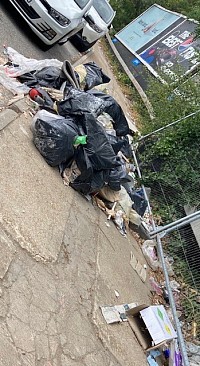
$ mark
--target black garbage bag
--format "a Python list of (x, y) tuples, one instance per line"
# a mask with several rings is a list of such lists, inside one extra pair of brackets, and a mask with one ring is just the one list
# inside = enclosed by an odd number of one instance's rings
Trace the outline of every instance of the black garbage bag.
[(25, 84), (31, 88), (38, 85), (38, 81), (35, 75), (35, 71), (31, 71), (33, 72), (28, 72), (22, 75), (17, 78), (21, 83)]
[(91, 162), (83, 145), (79, 145), (77, 149), (76, 150), (74, 158), (76, 162), (77, 166), (81, 173), (81, 174), (77, 179), (82, 181), (83, 182), (90, 182), (92, 178), (93, 174), (93, 167)]
[(103, 127), (102, 127), (91, 113), (85, 113), (79, 120), (79, 126), (81, 123), (82, 130), (85, 135), (87, 135), (87, 144), (84, 148), (87, 154), (87, 155), (91, 162), (94, 170), (110, 169), (119, 166), (120, 164), (114, 151), (109, 141), (106, 133)]
[(79, 145), (76, 150), (75, 152), (74, 159), (76, 162), (77, 166), (81, 173), (74, 181), (70, 183), (70, 186), (79, 192), (85, 195), (91, 192), (91, 183), (93, 175), (93, 169), (92, 164), (90, 161), (84, 148), (82, 145)]
[(124, 155), (127, 156), (124, 154), (124, 148), (126, 148), (126, 140), (123, 139), (123, 137), (113, 136), (115, 135), (109, 134), (107, 132), (107, 135), (108, 139), (112, 146), (115, 153), (116, 154), (118, 154), (119, 151), (123, 152)]
[(119, 165), (118, 167), (108, 170), (102, 170), (98, 171), (93, 169), (92, 165), (83, 146), (79, 146), (75, 154), (75, 159), (78, 167), (82, 174), (75, 179), (73, 183), (69, 185), (79, 192), (85, 195), (98, 192), (103, 186), (107, 184), (112, 190), (119, 191), (121, 187), (122, 182), (126, 182), (130, 179), (122, 165)]
[(74, 88), (69, 88), (67, 87), (65, 91), (65, 100), (61, 101), (57, 103), (58, 112), (61, 116), (65, 116), (69, 114), (74, 115), (81, 115), (85, 113), (91, 113), (95, 115), (96, 116), (100, 115), (103, 111), (105, 107), (104, 102), (105, 101), (100, 98), (96, 97), (96, 96)]
[(110, 80), (110, 79), (95, 62), (90, 62), (85, 64), (84, 65), (85, 69), (86, 69), (85, 86), (84, 91), (89, 90), (99, 85), (104, 83), (108, 83)]
[(49, 66), (50, 67), (45, 67), (41, 70), (32, 72), (26, 73), (18, 77), (18, 80), (23, 83), (30, 87), (33, 87), (37, 85), (43, 87), (47, 87), (56, 89), (60, 89), (61, 86), (66, 79), (62, 73), (63, 76), (61, 76), (61, 69), (57, 67)]
[(118, 138), (118, 142), (121, 142), (122, 144), (120, 151), (129, 159), (133, 159), (133, 154), (130, 143), (129, 142), (128, 136), (123, 136)]
[(114, 98), (109, 95), (97, 90), (93, 89), (92, 90), (88, 90), (87, 93), (103, 100), (104, 102), (104, 107), (103, 112), (107, 113), (112, 117), (114, 122), (113, 126), (116, 132), (117, 136), (124, 136), (128, 134), (129, 134), (129, 128), (127, 120), (121, 107)]
[(66, 119), (58, 119), (52, 114), (43, 110), (38, 113), (38, 119), (36, 114), (36, 120), (32, 128), (33, 134), (33, 140), (35, 145), (48, 164), (52, 166), (56, 166), (64, 162), (71, 161), (74, 155), (74, 148), (73, 143), (75, 139), (79, 133), (77, 126), (73, 118), (68, 116)]
[(82, 178), (83, 178), (81, 174), (79, 177), (75, 178), (77, 179), (72, 183), (70, 183), (70, 186), (79, 192), (85, 195), (95, 193), (99, 191), (104, 185), (105, 184), (104, 179), (104, 172), (103, 170), (101, 171), (93, 171), (93, 174), (90, 180), (88, 181), (83, 181)]
[(63, 83), (66, 79), (61, 77), (61, 71), (59, 68), (51, 66), (52, 67), (46, 67), (41, 70), (36, 72), (35, 75), (35, 76), (37, 79), (40, 86), (48, 87), (51, 88), (60, 89)]
[(126, 182), (122, 182), (122, 184), (126, 190), (130, 197), (133, 202), (132, 208), (133, 208), (142, 218), (144, 214), (148, 205), (146, 198), (145, 200), (143, 189), (135, 189), (134, 184), (134, 182), (133, 179), (131, 183)]
[(148, 205), (148, 204), (144, 197), (137, 193), (137, 191), (135, 192), (131, 192), (131, 194), (129, 194), (131, 198), (134, 203), (133, 203), (132, 207), (142, 218), (144, 214)]
[(122, 163), (119, 157), (117, 157), (119, 165), (115, 168), (112, 169), (104, 174), (104, 178), (110, 188), (115, 191), (119, 191), (121, 188), (121, 186), (122, 184), (130, 181), (130, 178), (126, 171), (126, 167), (125, 164)]

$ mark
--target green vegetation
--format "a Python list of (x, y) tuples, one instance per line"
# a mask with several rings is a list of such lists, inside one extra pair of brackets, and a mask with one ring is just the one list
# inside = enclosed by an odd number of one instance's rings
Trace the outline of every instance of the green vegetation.
[[(158, 213), (164, 213), (163, 219), (170, 222), (176, 213), (177, 218), (183, 216), (183, 206), (187, 204), (197, 207), (200, 203), (200, 196), (198, 185), (200, 170), (200, 153), (199, 149), (200, 139), (200, 113), (195, 116), (179, 123), (175, 126), (167, 129), (163, 132), (153, 136), (144, 142), (143, 149), (144, 150), (140, 157), (142, 164), (144, 183), (150, 185), (155, 195), (157, 190)], [(181, 78), (181, 85), (171, 81), (168, 85), (164, 85), (150, 76), (149, 86), (147, 93), (154, 110), (155, 117), (152, 121), (146, 112), (143, 114), (142, 105), (137, 99), (138, 114), (140, 115), (140, 132), (144, 135), (153, 131), (191, 113), (198, 111), (200, 108), (200, 101), (199, 78), (191, 79), (185, 81)], [(128, 0), (111, 0), (111, 5), (115, 8), (117, 12), (114, 23), (113, 23), (115, 30), (119, 30), (153, 4), (155, 1), (145, 0), (136, 1)], [(200, 19), (200, 0), (192, 0), (189, 2), (186, 0), (161, 0), (156, 3), (173, 11), (180, 12), (192, 18)], [(161, 198), (164, 192), (165, 199)], [(176, 70), (178, 74), (182, 70)]]
[[(161, 132), (150, 137), (144, 143), (146, 147), (140, 157), (143, 162), (143, 169), (144, 183), (150, 185), (159, 202), (159, 211), (165, 209), (166, 215), (162, 218), (166, 221), (170, 221), (176, 212), (176, 218), (183, 216), (183, 206), (188, 204), (192, 206), (198, 206), (200, 203), (199, 180), (200, 170), (200, 152), (199, 148), (200, 142), (200, 113), (197, 114), (174, 125)], [(175, 94), (173, 85), (169, 86), (163, 85), (153, 80), (150, 84), (148, 94), (154, 109), (155, 117), (152, 122), (149, 118), (142, 118), (142, 135), (146, 134), (192, 113), (198, 112), (200, 108), (200, 92), (198, 83), (191, 79), (181, 85), (178, 89), (178, 95)], [(162, 189), (165, 194), (165, 200), (163, 197)], [(166, 211), (166, 204), (168, 209)]]
[[(159, 133), (152, 135), (139, 144), (138, 158), (142, 172), (144, 185), (151, 187), (151, 203), (154, 214), (161, 218), (164, 224), (185, 216), (184, 206), (188, 205), (200, 209), (200, 191), (199, 187), (200, 167), (200, 113), (197, 114)], [(141, 100), (137, 96), (135, 104), (135, 91), (130, 92), (139, 116), (139, 129), (143, 136), (185, 116), (200, 111), (200, 99), (199, 75), (189, 80), (179, 79), (179, 82), (171, 82), (166, 86), (151, 77), (147, 94), (149, 99), (153, 106), (155, 119), (151, 120), (146, 111)], [(185, 232), (176, 232), (172, 233), (166, 240), (165, 251), (174, 257), (174, 270), (178, 279), (182, 284), (182, 296), (181, 300), (184, 314), (188, 324), (197, 323), (197, 335), (200, 336), (199, 302), (196, 300), (200, 290), (199, 273), (198, 267), (200, 259), (196, 248), (193, 253), (190, 246), (191, 242), (191, 232), (188, 237)], [(115, 31), (118, 31), (154, 3), (154, 1), (146, 0), (111, 0), (111, 5), (118, 11), (113, 23)], [(200, 0), (164, 0), (160, 0), (158, 4), (173, 11), (180, 12), (190, 18), (200, 20)], [(116, 62), (116, 73), (122, 83), (126, 78)], [(198, 32), (200, 36), (200, 27)]]
[[(131, 21), (139, 15), (149, 7), (155, 3), (155, 1), (147, 0), (111, 0), (110, 2), (113, 7), (117, 13), (115, 18), (113, 22), (113, 25), (116, 31), (120, 30)], [(196, 20), (200, 19), (200, 0), (161, 0), (156, 2), (157, 4), (162, 6), (172, 11), (179, 12), (185, 15), (190, 18), (196, 19)]]

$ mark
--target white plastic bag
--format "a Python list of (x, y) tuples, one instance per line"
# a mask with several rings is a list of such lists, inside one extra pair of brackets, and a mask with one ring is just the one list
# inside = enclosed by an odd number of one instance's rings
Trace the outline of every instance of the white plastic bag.
[(130, 212), (132, 208), (132, 204), (133, 204), (131, 199), (126, 190), (123, 186), (121, 186), (121, 190), (119, 192), (119, 201), (117, 206), (121, 206), (121, 207), (125, 213), (128, 219), (129, 219)]
[(21, 83), (14, 78), (9, 77), (9, 76), (6, 72), (6, 68), (8, 67), (0, 65), (0, 84), (2, 84), (7, 90), (11, 91), (14, 95), (19, 94), (26, 94), (29, 92), (30, 88), (24, 84)]
[(142, 251), (144, 255), (147, 262), (151, 268), (155, 271), (159, 268), (161, 267), (159, 260), (157, 256), (156, 249), (156, 243), (152, 240), (147, 240), (143, 243), (142, 247)]
[[(6, 67), (6, 73), (11, 77), (17, 77), (24, 74), (25, 73), (30, 72), (34, 70), (40, 70), (45, 67), (49, 66), (62, 67), (62, 62), (56, 59), (44, 59), (40, 60), (28, 58), (24, 56), (11, 47), (7, 47), (5, 50), (6, 55), (7, 53), (8, 59), (14, 64)], [(19, 66), (14, 66), (14, 65), (18, 65)]]

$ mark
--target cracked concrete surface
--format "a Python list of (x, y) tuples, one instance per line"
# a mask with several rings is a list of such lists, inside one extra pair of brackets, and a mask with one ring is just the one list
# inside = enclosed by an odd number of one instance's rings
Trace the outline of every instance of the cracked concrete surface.
[[(100, 306), (107, 304), (118, 304), (132, 302), (149, 303), (148, 289), (130, 265), (130, 254), (132, 250), (141, 263), (145, 263), (139, 246), (130, 234), (127, 239), (122, 237), (113, 224), (108, 228), (105, 224), (106, 218), (102, 212), (70, 188), (63, 185), (57, 170), (49, 167), (33, 146), (30, 128), (31, 118), (22, 115), (0, 133), (1, 160), (0, 165), (1, 179), (0, 202), (0, 316), (0, 366), (140, 366), (146, 364), (146, 358), (128, 323), (107, 325), (101, 315)], [(121, 294), (118, 300), (115, 295), (115, 289)]]

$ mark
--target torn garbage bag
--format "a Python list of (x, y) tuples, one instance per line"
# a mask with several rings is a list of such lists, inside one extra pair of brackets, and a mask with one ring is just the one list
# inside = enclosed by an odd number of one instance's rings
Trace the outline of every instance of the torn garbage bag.
[(39, 71), (26, 73), (18, 77), (18, 80), (23, 83), (30, 87), (33, 87), (38, 85), (42, 87), (47, 87), (56, 89), (60, 89), (63, 83), (66, 79), (63, 77), (61, 77), (61, 72), (60, 68), (55, 67), (51, 66), (52, 67), (46, 67)]
[(58, 112), (61, 116), (65, 116), (69, 114), (74, 115), (82, 115), (85, 113), (91, 113), (95, 115), (96, 116), (100, 115), (105, 107), (104, 102), (105, 101), (101, 99), (91, 94), (91, 95), (85, 92), (71, 87), (72, 88), (67, 88), (65, 91), (65, 100), (61, 101), (57, 103)]
[(93, 88), (101, 84), (107, 83), (111, 80), (110, 79), (95, 62), (90, 62), (82, 65), (78, 65), (75, 69), (79, 75), (80, 79), (80, 82), (82, 87), (85, 91)]
[(112, 118), (114, 123), (113, 122), (113, 126), (116, 132), (117, 136), (124, 136), (128, 134), (129, 134), (129, 126), (127, 120), (121, 107), (114, 98), (109, 95), (94, 89), (87, 91), (87, 93), (104, 101), (104, 105), (103, 112), (105, 112), (109, 114)]
[(66, 61), (63, 62), (62, 68), (53, 66), (49, 66), (45, 67), (38, 71), (39, 70), (29, 72), (22, 75), (17, 78), (20, 82), (25, 84), (30, 87), (38, 86), (52, 88), (56, 89), (60, 89), (63, 83), (65, 82), (67, 86), (72, 86), (76, 88), (80, 88), (79, 81), (79, 76), (74, 70), (70, 62), (66, 60)]
[(5, 47), (5, 53), (7, 54), (9, 61), (11, 61), (12, 65), (8, 66), (6, 70), (7, 75), (11, 77), (17, 77), (24, 74), (25, 73), (31, 72), (34, 70), (40, 70), (46, 66), (50, 67), (51, 66), (60, 67), (62, 66), (62, 62), (56, 59), (47, 59), (39, 60), (28, 58), (19, 53), (11, 47), (7, 47), (6, 49)]
[(78, 129), (75, 122), (73, 118), (69, 116), (65, 118), (55, 115), (44, 110), (40, 110), (35, 116), (33, 122), (32, 128), (33, 136), (33, 140), (35, 145), (48, 164), (52, 166), (56, 166), (63, 162), (68, 162), (69, 164), (72, 160), (74, 155), (74, 148), (73, 143), (79, 133)]
[(68, 60), (65, 60), (63, 63), (62, 68), (61, 75), (66, 81), (66, 85), (69, 86), (71, 85), (72, 86), (76, 88), (80, 89), (79, 76), (71, 64)]

